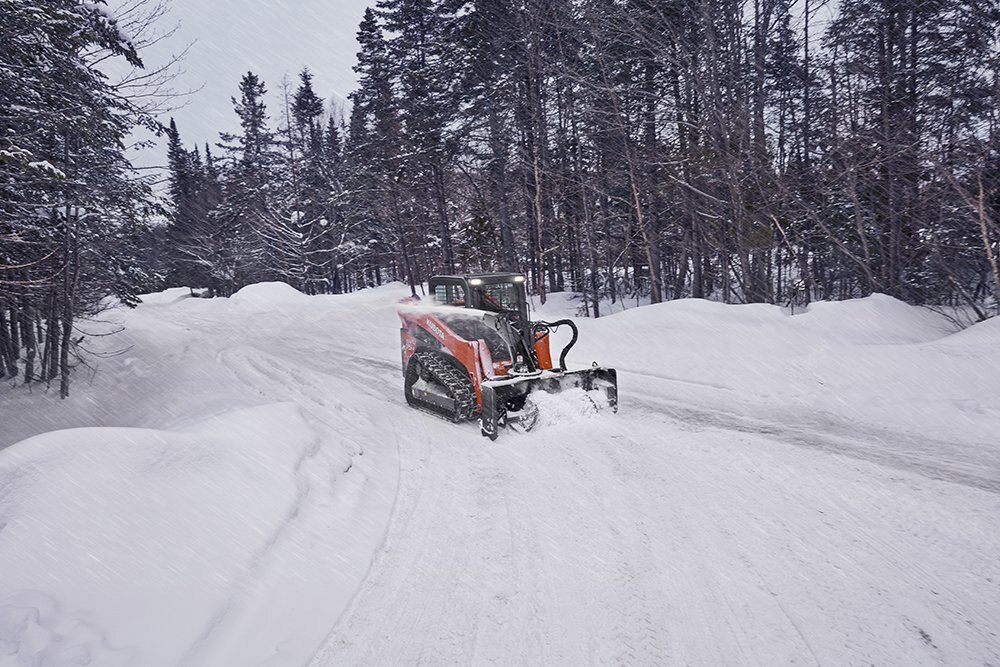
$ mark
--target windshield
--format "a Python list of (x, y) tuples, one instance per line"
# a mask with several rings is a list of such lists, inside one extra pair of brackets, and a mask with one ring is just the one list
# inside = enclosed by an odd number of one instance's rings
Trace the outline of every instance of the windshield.
[(518, 296), (518, 287), (511, 282), (485, 284), (476, 288), (480, 303), (479, 305), (482, 309), (496, 312), (507, 311), (520, 312), (520, 307)]

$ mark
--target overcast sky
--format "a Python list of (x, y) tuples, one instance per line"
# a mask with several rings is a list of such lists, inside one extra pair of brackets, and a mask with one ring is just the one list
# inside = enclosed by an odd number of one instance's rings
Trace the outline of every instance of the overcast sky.
[[(294, 85), (302, 68), (307, 65), (314, 75), (314, 90), (329, 104), (330, 100), (343, 105), (356, 80), (353, 69), (357, 48), (355, 36), (365, 8), (376, 0), (169, 0), (170, 13), (162, 22), (161, 31), (180, 23), (173, 37), (142, 53), (148, 67), (193, 43), (181, 67), (184, 71), (172, 86), (178, 90), (201, 90), (177, 103), (186, 105), (172, 112), (184, 143), (188, 146), (217, 143), (219, 131), (234, 131), (239, 127), (230, 98), (237, 96), (239, 80), (249, 69), (262, 78), (268, 91), (267, 106), (274, 127), (279, 116), (279, 96), (281, 78), (287, 74)], [(165, 164), (165, 147), (143, 151), (134, 162), (144, 165)]]

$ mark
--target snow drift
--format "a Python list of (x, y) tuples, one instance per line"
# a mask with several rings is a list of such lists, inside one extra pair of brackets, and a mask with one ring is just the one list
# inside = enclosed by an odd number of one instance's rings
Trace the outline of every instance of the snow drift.
[(0, 548), (4, 576), (0, 594), (0, 652), (26, 664), (178, 664), (195, 653), (206, 629), (241, 601), (243, 590), (250, 587), (262, 560), (300, 506), (307, 487), (299, 477), (305, 459), (315, 452), (318, 439), (295, 405), (282, 404), (223, 414), (189, 432), (118, 428), (85, 428), (39, 435), (5, 451), (0, 463), (0, 525), (4, 525)]

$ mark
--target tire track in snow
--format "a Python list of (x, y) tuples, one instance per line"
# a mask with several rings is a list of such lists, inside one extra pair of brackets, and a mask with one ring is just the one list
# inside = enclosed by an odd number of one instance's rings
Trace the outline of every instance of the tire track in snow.
[[(602, 457), (601, 482), (600, 496), (615, 501), (608, 504), (602, 500), (603, 514), (607, 519), (607, 533), (610, 538), (603, 555), (614, 565), (612, 580), (613, 586), (604, 596), (614, 604), (612, 639), (605, 648), (614, 651), (614, 655), (602, 655), (601, 662), (615, 664), (661, 664), (669, 658), (670, 631), (662, 623), (662, 616), (648, 594), (658, 592), (658, 575), (650, 539), (646, 513), (626, 491), (643, 482), (641, 470), (625, 465), (621, 459), (623, 443), (619, 437), (612, 436), (613, 444), (599, 443)], [(630, 521), (614, 514), (616, 508), (628, 507), (636, 510)], [(587, 474), (593, 483), (592, 472)]]
[[(240, 381), (258, 389), (261, 395), (274, 401), (289, 401), (298, 405), (306, 421), (318, 436), (306, 467), (304, 459), (296, 466), (295, 474), (302, 493), (290, 517), (269, 543), (269, 549), (281, 548), (295, 552), (303, 539), (314, 540), (313, 536), (326, 531), (334, 524), (351, 524), (359, 502), (371, 502), (371, 495), (389, 491), (395, 493), (398, 486), (398, 467), (394, 475), (396, 483), (390, 490), (369, 484), (369, 473), (386, 466), (386, 458), (397, 459), (396, 453), (380, 449), (366, 456), (364, 446), (368, 438), (386, 436), (386, 442), (395, 443), (399, 435), (391, 420), (377, 424), (373, 420), (376, 411), (358, 409), (364, 400), (377, 400), (378, 387), (351, 384), (344, 376), (324, 373), (326, 366), (306, 367), (298, 360), (311, 357), (291, 344), (282, 348), (282, 357), (269, 353), (252, 344), (230, 347), (217, 353), (216, 359)], [(211, 640), (217, 628), (228, 620), (239, 607), (226, 605), (189, 655), (189, 663), (212, 664), (223, 655)], [(361, 531), (360, 542), (373, 538), (372, 553), (382, 544), (395, 502), (389, 504), (384, 524), (356, 526)], [(338, 392), (355, 390), (357, 386), (362, 387), (361, 397), (368, 395), (370, 399), (346, 401), (338, 399)], [(339, 558), (336, 546), (331, 544), (329, 549), (317, 556), (335, 562)], [(346, 571), (327, 582), (342, 586), (352, 575)], [(358, 456), (369, 460), (373, 455), (378, 459), (358, 468)], [(266, 564), (268, 553), (262, 553), (254, 560)], [(313, 485), (320, 491), (313, 499), (309, 496)], [(269, 596), (257, 595), (257, 601), (263, 603)], [(346, 604), (335, 611), (338, 616), (343, 613)], [(294, 531), (296, 540), (284, 540)], [(365, 580), (361, 576), (356, 587)], [(254, 568), (259, 572), (264, 564)]]
[[(386, 551), (342, 625), (331, 636), (349, 637), (317, 657), (315, 664), (409, 662), (417, 663), (511, 661), (535, 664), (586, 662), (608, 664), (660, 664), (670, 659), (670, 633), (661, 611), (666, 601), (649, 534), (665, 532), (663, 525), (649, 524), (645, 507), (637, 520), (621, 514), (620, 510), (636, 500), (623, 491), (640, 482), (645, 490), (650, 479), (635, 462), (627, 464), (613, 453), (580, 458), (571, 447), (554, 447), (550, 441), (547, 463), (569, 457), (594, 491), (573, 515), (555, 516), (531, 507), (532, 501), (545, 504), (546, 496), (533, 497), (534, 485), (512, 485), (509, 478), (489, 472), (500, 463), (488, 449), (472, 453), (479, 461), (463, 458), (461, 466), (422, 467), (418, 490), (431, 483), (434, 495), (431, 515), (454, 518), (454, 511), (466, 505), (444, 492), (447, 482), (434, 477), (444, 469), (476, 483), (461, 490), (462, 499), (475, 502), (474, 512), (466, 510), (461, 543), (446, 545), (431, 539), (434, 531), (418, 513), (421, 503), (403, 500), (405, 521), (394, 521)], [(519, 560), (533, 560), (533, 549), (525, 539), (514, 539), (509, 504), (504, 503), (503, 516), (493, 511), (501, 505), (498, 495), (514, 496), (519, 515), (536, 518), (535, 524), (559, 547), (533, 571), (545, 573), (540, 584), (525, 585), (523, 570), (513, 565)], [(587, 580), (600, 585), (579, 625), (566, 625), (566, 619), (545, 612), (546, 605), (556, 609), (572, 604), (581, 587), (566, 585), (565, 576), (588, 569), (583, 563), (588, 550), (602, 562)], [(503, 638), (504, 604), (520, 596), (520, 613), (507, 616), (531, 618), (538, 631), (529, 645), (514, 646)], [(410, 588), (381, 600), (392, 581), (410, 581), (422, 574), (416, 564), (429, 557), (435, 561), (434, 582), (451, 580), (455, 584), (439, 589)], [(371, 623), (380, 626), (374, 635), (421, 643), (420, 651), (371, 649), (371, 642), (361, 639)], [(434, 610), (424, 597), (443, 594), (453, 606), (470, 610), (461, 614), (426, 615)], [(732, 646), (734, 636), (745, 635), (729, 611), (726, 637), (702, 642), (706, 645)], [(422, 538), (415, 556), (393, 553), (400, 542), (405, 544), (415, 525)], [(383, 620), (364, 613), (373, 596), (376, 610), (400, 609), (402, 616)], [(475, 567), (475, 589), (462, 587), (468, 567)], [(683, 521), (689, 534), (696, 530), (688, 516), (674, 514), (672, 519)], [(505, 597), (503, 585), (513, 581), (514, 595)], [(477, 640), (471, 648), (461, 640), (472, 632)], [(434, 635), (442, 625), (453, 629), (452, 633)], [(710, 611), (701, 613), (707, 627), (711, 625)], [(529, 438), (518, 438), (520, 446), (533, 446)], [(478, 620), (471, 624), (463, 622), (469, 613)], [(699, 556), (694, 561), (713, 561), (709, 556)], [(457, 594), (472, 597), (463, 601), (453, 599)], [(716, 597), (716, 609), (727, 602)], [(563, 560), (564, 571), (552, 558)], [(680, 597), (691, 599), (689, 589)], [(403, 496), (415, 497), (411, 488)], [(649, 595), (659, 595), (654, 604)], [(621, 440), (611, 447), (622, 448)]]
[[(828, 648), (824, 658), (815, 645), (817, 636), (831, 633), (816, 626), (815, 613), (831, 600), (841, 600), (838, 627), (868, 630), (859, 615), (877, 605), (887, 624), (873, 631), (869, 639), (874, 645), (892, 635), (902, 651), (919, 651), (924, 624), (912, 623), (922, 631), (896, 637), (891, 623), (903, 622), (911, 612), (909, 600), (918, 599), (929, 614), (942, 635), (951, 639), (952, 648), (996, 644), (984, 634), (991, 616), (988, 592), (971, 588), (947, 591), (955, 567), (977, 568), (975, 557), (966, 566), (947, 552), (948, 538), (914, 532), (922, 517), (916, 510), (900, 524), (900, 509), (892, 509), (885, 518), (870, 512), (879, 503), (843, 496), (838, 487), (819, 488), (787, 483), (782, 472), (766, 469), (739, 455), (722, 470), (713, 469), (710, 459), (676, 441), (658, 453), (654, 450), (665, 445), (622, 436), (605, 441), (604, 449), (620, 482), (612, 489), (636, 489), (634, 528), (641, 542), (631, 553), (638, 563), (652, 563), (650, 574), (642, 578), (642, 588), (657, 614), (677, 615), (666, 602), (687, 596), (693, 603), (698, 623), (681, 622), (675, 633), (659, 626), (659, 636), (673, 635), (675, 644), (691, 645), (690, 633), (712, 628), (701, 649), (714, 645), (739, 653), (673, 653), (676, 662), (731, 662), (767, 664), (789, 660), (836, 661)], [(824, 552), (823, 543), (838, 545), (848, 540), (855, 545), (857, 561), (836, 585), (826, 584), (825, 571), (838, 568), (839, 546)], [(666, 562), (663, 547), (674, 541), (685, 545), (678, 557), (682, 573), (680, 578), (658, 568)], [(847, 516), (818, 534), (810, 532), (812, 523), (846, 501)], [(656, 503), (641, 498), (658, 492), (670, 501), (659, 514), (642, 513), (643, 506), (652, 509)], [(664, 543), (642, 559), (641, 537), (657, 534)], [(976, 553), (978, 535), (951, 530), (969, 541), (967, 546), (955, 544), (954, 551)], [(841, 586), (856, 586), (864, 604), (844, 601)], [(879, 487), (886, 482), (899, 487), (900, 481), (866, 477)], [(789, 573), (803, 578), (800, 584), (788, 585)], [(975, 491), (954, 488), (955, 495), (976, 495)], [(923, 560), (913, 564), (913, 553), (924, 553)], [(871, 587), (886, 587), (879, 594), (868, 594)], [(830, 468), (842, 467), (837, 461), (824, 462)], [(679, 586), (683, 580), (698, 582), (690, 587)], [(749, 482), (740, 484), (733, 471)], [(990, 525), (988, 512), (979, 517)], [(775, 493), (784, 500), (774, 504)], [(849, 476), (865, 474), (858, 469)]]
[[(597, 419), (582, 425), (550, 426), (488, 444), (466, 430), (413, 411), (402, 426), (400, 497), (386, 542), (361, 590), (312, 664), (662, 664), (740, 664), (882, 662), (890, 655), (913, 657), (912, 664), (933, 664), (948, 656), (961, 663), (964, 644), (991, 655), (986, 630), (948, 624), (949, 615), (987, 624), (990, 610), (985, 592), (956, 591), (951, 599), (933, 595), (920, 580), (947, 572), (940, 538), (906, 533), (900, 508), (864, 514), (876, 501), (840, 486), (849, 482), (872, 494), (889, 484), (894, 498), (932, 498), (864, 462), (815, 456), (804, 450), (788, 464), (789, 445), (726, 432), (681, 430), (664, 422), (659, 438), (636, 438), (622, 416)], [(939, 633), (950, 642), (949, 651), (931, 655), (917, 627), (938, 641)], [(922, 552), (929, 563), (925, 569), (911, 567), (904, 555)], [(961, 487), (949, 487), (956, 496), (978, 493)], [(912, 600), (925, 612), (913, 616)]]
[[(454, 588), (462, 585), (468, 556), (462, 549), (441, 548), (438, 522), (452, 517), (427, 516), (424, 508), (439, 506), (445, 496), (458, 496), (468, 503), (472, 498), (468, 476), (457, 466), (450, 471), (438, 461), (433, 450), (432, 433), (417, 428), (400, 438), (400, 484), (388, 535), (373, 562), (368, 577), (315, 659), (313, 664), (396, 664), (402, 661), (418, 664), (434, 664), (436, 656), (468, 653), (471, 649), (467, 636), (446, 623), (427, 628), (426, 619), (439, 616), (455, 604), (462, 604), (462, 596), (456, 595)], [(418, 413), (406, 413), (405, 420), (410, 427), (429, 417)], [(445, 545), (460, 545), (465, 537), (449, 530)], [(369, 641), (368, 635), (400, 638), (401, 642)], [(427, 644), (434, 648), (435, 656), (425, 654)], [(416, 592), (410, 582), (427, 587)], [(476, 615), (459, 614), (466, 621)], [(434, 640), (421, 646), (419, 640)]]
[[(631, 633), (623, 637), (623, 642), (630, 650), (613, 661), (617, 664), (671, 664), (674, 660), (685, 661), (683, 644), (693, 642), (683, 637), (684, 629), (670, 627), (669, 619), (684, 616), (697, 619), (687, 626), (696, 629), (697, 662), (707, 661), (718, 664), (735, 661), (744, 664), (755, 662), (742, 639), (746, 634), (710, 572), (698, 564), (719, 563), (718, 555), (698, 537), (704, 528), (702, 519), (690, 516), (684, 504), (677, 502), (668, 489), (677, 487), (680, 480), (698, 479), (701, 471), (687, 466), (672, 469), (670, 475), (661, 475), (659, 469), (652, 469), (643, 455), (648, 445), (619, 432), (603, 443), (602, 452), (608, 459), (615, 484), (607, 484), (610, 488), (619, 489), (617, 504), (631, 508), (636, 518), (626, 526), (631, 532), (628, 555), (643, 566), (639, 572), (630, 574), (630, 593), (626, 612), (622, 616), (628, 625), (642, 630), (642, 634)], [(672, 540), (686, 545), (684, 551), (674, 550), (669, 561), (661, 553)], [(739, 656), (719, 652), (719, 647), (740, 648)], [(704, 629), (717, 626), (720, 618), (724, 623), (725, 633), (714, 630), (706, 634)], [(667, 490), (659, 495), (633, 491), (661, 489)], [(651, 534), (660, 536), (659, 545), (653, 545)], [(705, 603), (706, 598), (712, 602), (710, 612)], [(640, 616), (632, 605), (643, 611)], [(641, 651), (633, 649), (637, 643)], [(673, 655), (678, 648), (681, 655)]]
[(249, 590), (258, 584), (261, 574), (278, 543), (294, 530), (294, 525), (309, 497), (311, 485), (309, 477), (305, 472), (305, 462), (315, 458), (320, 451), (321, 440), (315, 436), (312, 445), (306, 449), (295, 463), (294, 470), (296, 492), (291, 504), (285, 514), (249, 559), (246, 567), (230, 586), (227, 598), (208, 622), (207, 626), (181, 659), (180, 664), (198, 664), (201, 653), (206, 649), (216, 632), (228, 618), (241, 608), (254, 601), (248, 594)]
[[(318, 373), (286, 359), (282, 359), (249, 346), (241, 346), (221, 351), (218, 355), (219, 360), (241, 380), (258, 387), (265, 396), (269, 394), (276, 400), (293, 400), (304, 408), (306, 414), (323, 433), (340, 433), (360, 430), (372, 424), (371, 416), (331, 396), (334, 385), (317, 379)], [(350, 443), (351, 456), (363, 455), (363, 447), (359, 441), (352, 439)]]
[[(667, 417), (695, 427), (719, 428), (743, 433), (758, 434), (799, 446), (825, 451), (917, 473), (934, 480), (945, 481), (994, 493), (1000, 494), (1000, 454), (996, 455), (997, 465), (985, 471), (957, 459), (949, 461), (941, 453), (951, 449), (951, 443), (908, 435), (896, 435), (883, 431), (875, 431), (859, 424), (838, 424), (830, 417), (826, 421), (813, 423), (792, 420), (783, 423), (752, 417), (718, 408), (709, 408), (674, 399), (630, 393), (622, 402), (638, 407), (639, 413), (655, 418)], [(996, 451), (995, 447), (983, 445), (983, 452)]]

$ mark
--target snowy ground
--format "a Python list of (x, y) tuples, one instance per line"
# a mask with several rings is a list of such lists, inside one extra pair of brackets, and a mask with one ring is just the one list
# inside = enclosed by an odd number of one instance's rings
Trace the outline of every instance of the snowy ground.
[[(106, 353), (97, 375), (81, 374), (68, 401), (0, 386), (0, 665), (430, 664), (1000, 664), (1000, 319), (955, 334), (939, 317), (883, 297), (815, 306), (792, 317), (777, 308), (683, 301), (635, 309), (581, 324), (581, 341), (569, 357), (581, 366), (596, 360), (619, 369), (622, 407), (618, 415), (585, 415), (572, 402), (549, 399), (537, 430), (488, 443), (473, 425), (456, 426), (406, 408), (402, 399), (395, 302), (406, 290), (392, 287), (335, 297), (305, 297), (282, 285), (257, 285), (228, 300), (190, 299), (182, 289), (151, 296), (136, 310), (115, 314), (127, 331), (92, 343)], [(576, 309), (567, 296), (554, 294), (541, 313), (552, 320)]]

